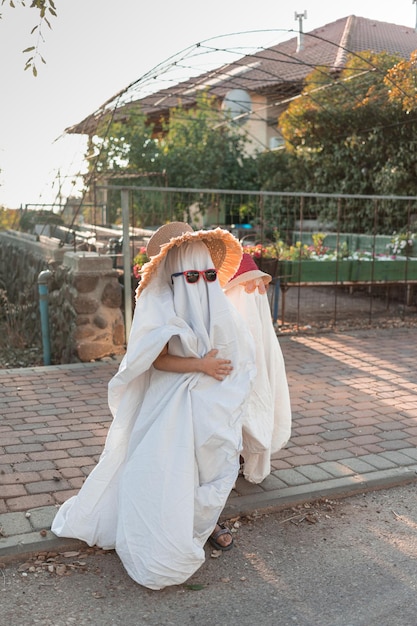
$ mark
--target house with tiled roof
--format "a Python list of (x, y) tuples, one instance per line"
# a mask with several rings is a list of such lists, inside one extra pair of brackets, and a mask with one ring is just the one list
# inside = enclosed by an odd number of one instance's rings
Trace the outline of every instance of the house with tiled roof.
[(227, 109), (236, 119), (251, 139), (252, 150), (263, 150), (278, 147), (282, 142), (277, 122), (279, 115), (285, 110), (290, 100), (301, 93), (307, 75), (315, 68), (322, 68), (337, 73), (345, 67), (349, 53), (359, 54), (364, 51), (393, 53), (407, 59), (413, 51), (417, 49), (417, 33), (413, 28), (350, 15), (306, 33), (296, 33), (294, 37), (270, 47), (237, 58), (232, 62), (190, 78), (172, 84), (147, 95), (135, 97), (135, 89), (127, 88), (123, 98), (119, 94), (105, 103), (102, 108), (65, 132), (94, 135), (100, 120), (112, 109), (116, 119), (122, 120), (133, 106), (139, 106), (158, 133), (161, 128), (161, 120), (167, 120), (171, 109), (178, 106), (191, 107), (195, 105), (198, 94), (204, 90), (219, 102), (219, 106)]

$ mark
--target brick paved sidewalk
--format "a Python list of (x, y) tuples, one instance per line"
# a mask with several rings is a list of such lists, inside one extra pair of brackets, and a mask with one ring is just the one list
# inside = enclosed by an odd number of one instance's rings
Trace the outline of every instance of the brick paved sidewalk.
[[(415, 329), (374, 330), (279, 338), (285, 359), (293, 409), (293, 430), (289, 445), (272, 458), (272, 474), (260, 485), (252, 485), (240, 478), (224, 513), (248, 511), (257, 508), (301, 501), (324, 494), (340, 495), (370, 486), (386, 486), (417, 477), (417, 343)], [(77, 492), (101, 453), (111, 418), (107, 403), (107, 383), (118, 367), (118, 360), (108, 362), (9, 370), (0, 370), (0, 515), (59, 505)]]
[(85, 479), (96, 463), (102, 450), (111, 418), (107, 402), (107, 383), (117, 370), (119, 361), (7, 370), (0, 370), (0, 512), (23, 511), (32, 508), (61, 503), (77, 492)]
[(345, 333), (335, 333), (279, 339), (285, 356), (293, 413), (292, 435), (288, 446), (273, 457), (271, 474), (260, 486), (250, 485), (241, 479), (236, 486), (240, 497), (233, 496), (229, 501), (230, 512), (271, 505), (295, 504), (324, 495), (344, 495), (372, 488), (387, 487), (417, 479), (417, 331), (413, 329), (374, 329)]

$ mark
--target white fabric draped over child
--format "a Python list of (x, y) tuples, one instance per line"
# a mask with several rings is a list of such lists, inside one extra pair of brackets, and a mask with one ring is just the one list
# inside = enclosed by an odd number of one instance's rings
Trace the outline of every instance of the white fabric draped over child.
[(261, 291), (252, 284), (253, 291), (248, 292), (245, 288), (245, 282), (226, 289), (227, 296), (246, 322), (255, 341), (257, 374), (250, 397), (247, 403), (243, 426), (243, 446), (242, 455), (244, 459), (243, 474), (248, 481), (260, 484), (271, 472), (271, 455), (285, 446), (290, 437), (292, 417), (289, 392), (283, 355), (272, 322), (268, 298), (263, 287), (262, 279), (257, 278)]
[[(52, 530), (57, 535), (82, 539), (90, 545), (115, 548), (129, 575), (137, 582), (151, 589), (182, 583), (196, 571), (205, 560), (204, 544), (212, 532), (237, 477), (241, 449), (243, 409), (256, 373), (253, 340), (244, 323), (222, 291), (218, 281), (210, 283), (201, 278), (196, 284), (188, 284), (182, 275), (171, 280), (171, 273), (193, 269), (204, 270), (214, 266), (205, 243), (197, 241), (172, 248), (159, 266), (154, 277), (138, 297), (126, 353), (118, 371), (109, 384), (109, 405), (114, 418), (100, 459), (78, 494), (63, 504), (53, 521)], [(201, 357), (214, 348), (219, 350), (218, 357), (232, 360), (233, 371), (220, 382), (209, 376), (198, 373), (177, 374), (155, 370), (152, 364), (167, 343), (171, 354), (189, 357)]]

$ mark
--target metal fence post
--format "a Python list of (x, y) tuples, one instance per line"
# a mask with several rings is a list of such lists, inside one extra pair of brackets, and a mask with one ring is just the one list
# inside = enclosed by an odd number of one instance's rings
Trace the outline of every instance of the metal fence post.
[(39, 303), (40, 309), (41, 327), (43, 351), (43, 357), (44, 365), (51, 365), (51, 360), (50, 340), (49, 323), (48, 298), (49, 291), (48, 288), (48, 281), (52, 274), (51, 270), (43, 270), (38, 276), (38, 281)]
[(129, 219), (129, 191), (122, 188), (121, 195), (122, 218), (123, 232), (123, 260), (124, 282), (124, 295), (125, 317), (125, 328), (126, 342), (129, 336), (132, 322), (132, 304), (131, 281), (131, 256), (130, 252)]

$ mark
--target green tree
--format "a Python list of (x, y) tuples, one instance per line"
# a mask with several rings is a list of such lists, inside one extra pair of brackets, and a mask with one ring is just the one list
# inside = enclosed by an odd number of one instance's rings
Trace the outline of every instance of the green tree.
[[(158, 141), (153, 136), (153, 127), (146, 123), (146, 118), (137, 106), (131, 106), (120, 112), (116, 111), (111, 115), (106, 116), (100, 123), (94, 136), (90, 138), (86, 157), (89, 167), (86, 184), (91, 187), (96, 183), (110, 183), (116, 186), (124, 185), (127, 181), (130, 186), (156, 184), (163, 185), (164, 178), (162, 170), (158, 164), (160, 150)], [(107, 196), (107, 203), (108, 215), (111, 222), (116, 223), (120, 220), (120, 192), (113, 190), (109, 190)], [(144, 224), (140, 200), (134, 197), (134, 207), (139, 226)]]
[(387, 71), (384, 81), (389, 89), (389, 99), (393, 102), (400, 103), (403, 110), (408, 114), (417, 111), (417, 105), (416, 95), (417, 87), (417, 50), (410, 55), (410, 60), (402, 60), (397, 63)]
[[(317, 69), (308, 77), (303, 94), (292, 102), (279, 119), (279, 125), (285, 139), (288, 152), (297, 158), (293, 162), (298, 180), (302, 182), (303, 190), (329, 193), (366, 194), (413, 195), (417, 193), (415, 178), (417, 162), (417, 150), (412, 139), (417, 129), (416, 118), (408, 115), (401, 100), (393, 98), (392, 93), (399, 81), (392, 69), (404, 62), (398, 57), (384, 53), (376, 55), (369, 52), (348, 58), (346, 68), (336, 78), (330, 70)], [(345, 228), (355, 230), (361, 229), (370, 231), (374, 226), (373, 211), (352, 201), (344, 212)], [(379, 228), (389, 232), (397, 226), (394, 204), (387, 204), (380, 218)], [(319, 217), (334, 220), (336, 210), (332, 207), (323, 211)]]
[(196, 106), (192, 108), (177, 107), (170, 112), (169, 122), (165, 127), (166, 132), (161, 141), (161, 162), (168, 176), (168, 185), (176, 187), (184, 187), (226, 189), (253, 189), (257, 183), (256, 158), (247, 155), (247, 137), (238, 126), (232, 124), (218, 108), (216, 99), (204, 93), (198, 97)]
[(103, 119), (97, 129), (96, 135), (91, 138), (88, 151), (87, 158), (97, 173), (103, 173), (115, 177), (119, 173), (142, 173), (148, 171), (158, 158), (159, 152), (158, 142), (152, 137), (153, 133), (152, 127), (146, 124), (146, 119), (142, 112), (137, 108), (132, 107), (123, 113), (123, 117), (117, 118), (117, 111), (114, 119), (107, 117)]
[[(160, 120), (152, 126), (141, 111), (134, 106), (116, 113), (114, 121), (108, 119), (101, 124), (95, 137), (91, 140), (87, 157), (95, 176), (111, 179), (113, 184), (125, 184), (128, 176), (130, 185), (222, 189), (255, 189), (259, 186), (256, 158), (246, 153), (246, 137), (239, 128), (230, 124), (218, 107), (217, 101), (202, 93), (193, 109), (179, 106), (171, 111), (169, 120)], [(137, 225), (154, 224), (176, 216), (182, 217), (190, 202), (181, 193), (171, 197), (168, 217), (165, 198), (158, 194), (148, 194), (145, 201), (138, 192), (133, 198), (133, 209)], [(114, 216), (117, 211), (118, 194), (113, 191), (110, 195), (110, 212)], [(255, 211), (253, 207), (245, 206), (245, 220)], [(235, 209), (226, 205), (225, 210), (230, 215)], [(236, 210), (238, 218), (239, 206)]]
[[(198, 95), (196, 106), (191, 108), (179, 107), (170, 112), (169, 124), (165, 126), (165, 133), (161, 140), (161, 164), (167, 176), (168, 186), (179, 187), (217, 189), (257, 189), (259, 185), (256, 158), (247, 154), (248, 138), (243, 130), (228, 119), (224, 112), (220, 111), (216, 99), (205, 93)], [(206, 200), (207, 206), (200, 200), (199, 207), (203, 213), (209, 206), (217, 211), (221, 210), (225, 215), (228, 222), (244, 222), (252, 220), (257, 210), (253, 202), (236, 203), (236, 198), (216, 195)], [(173, 200), (181, 215), (188, 208), (179, 195)]]

